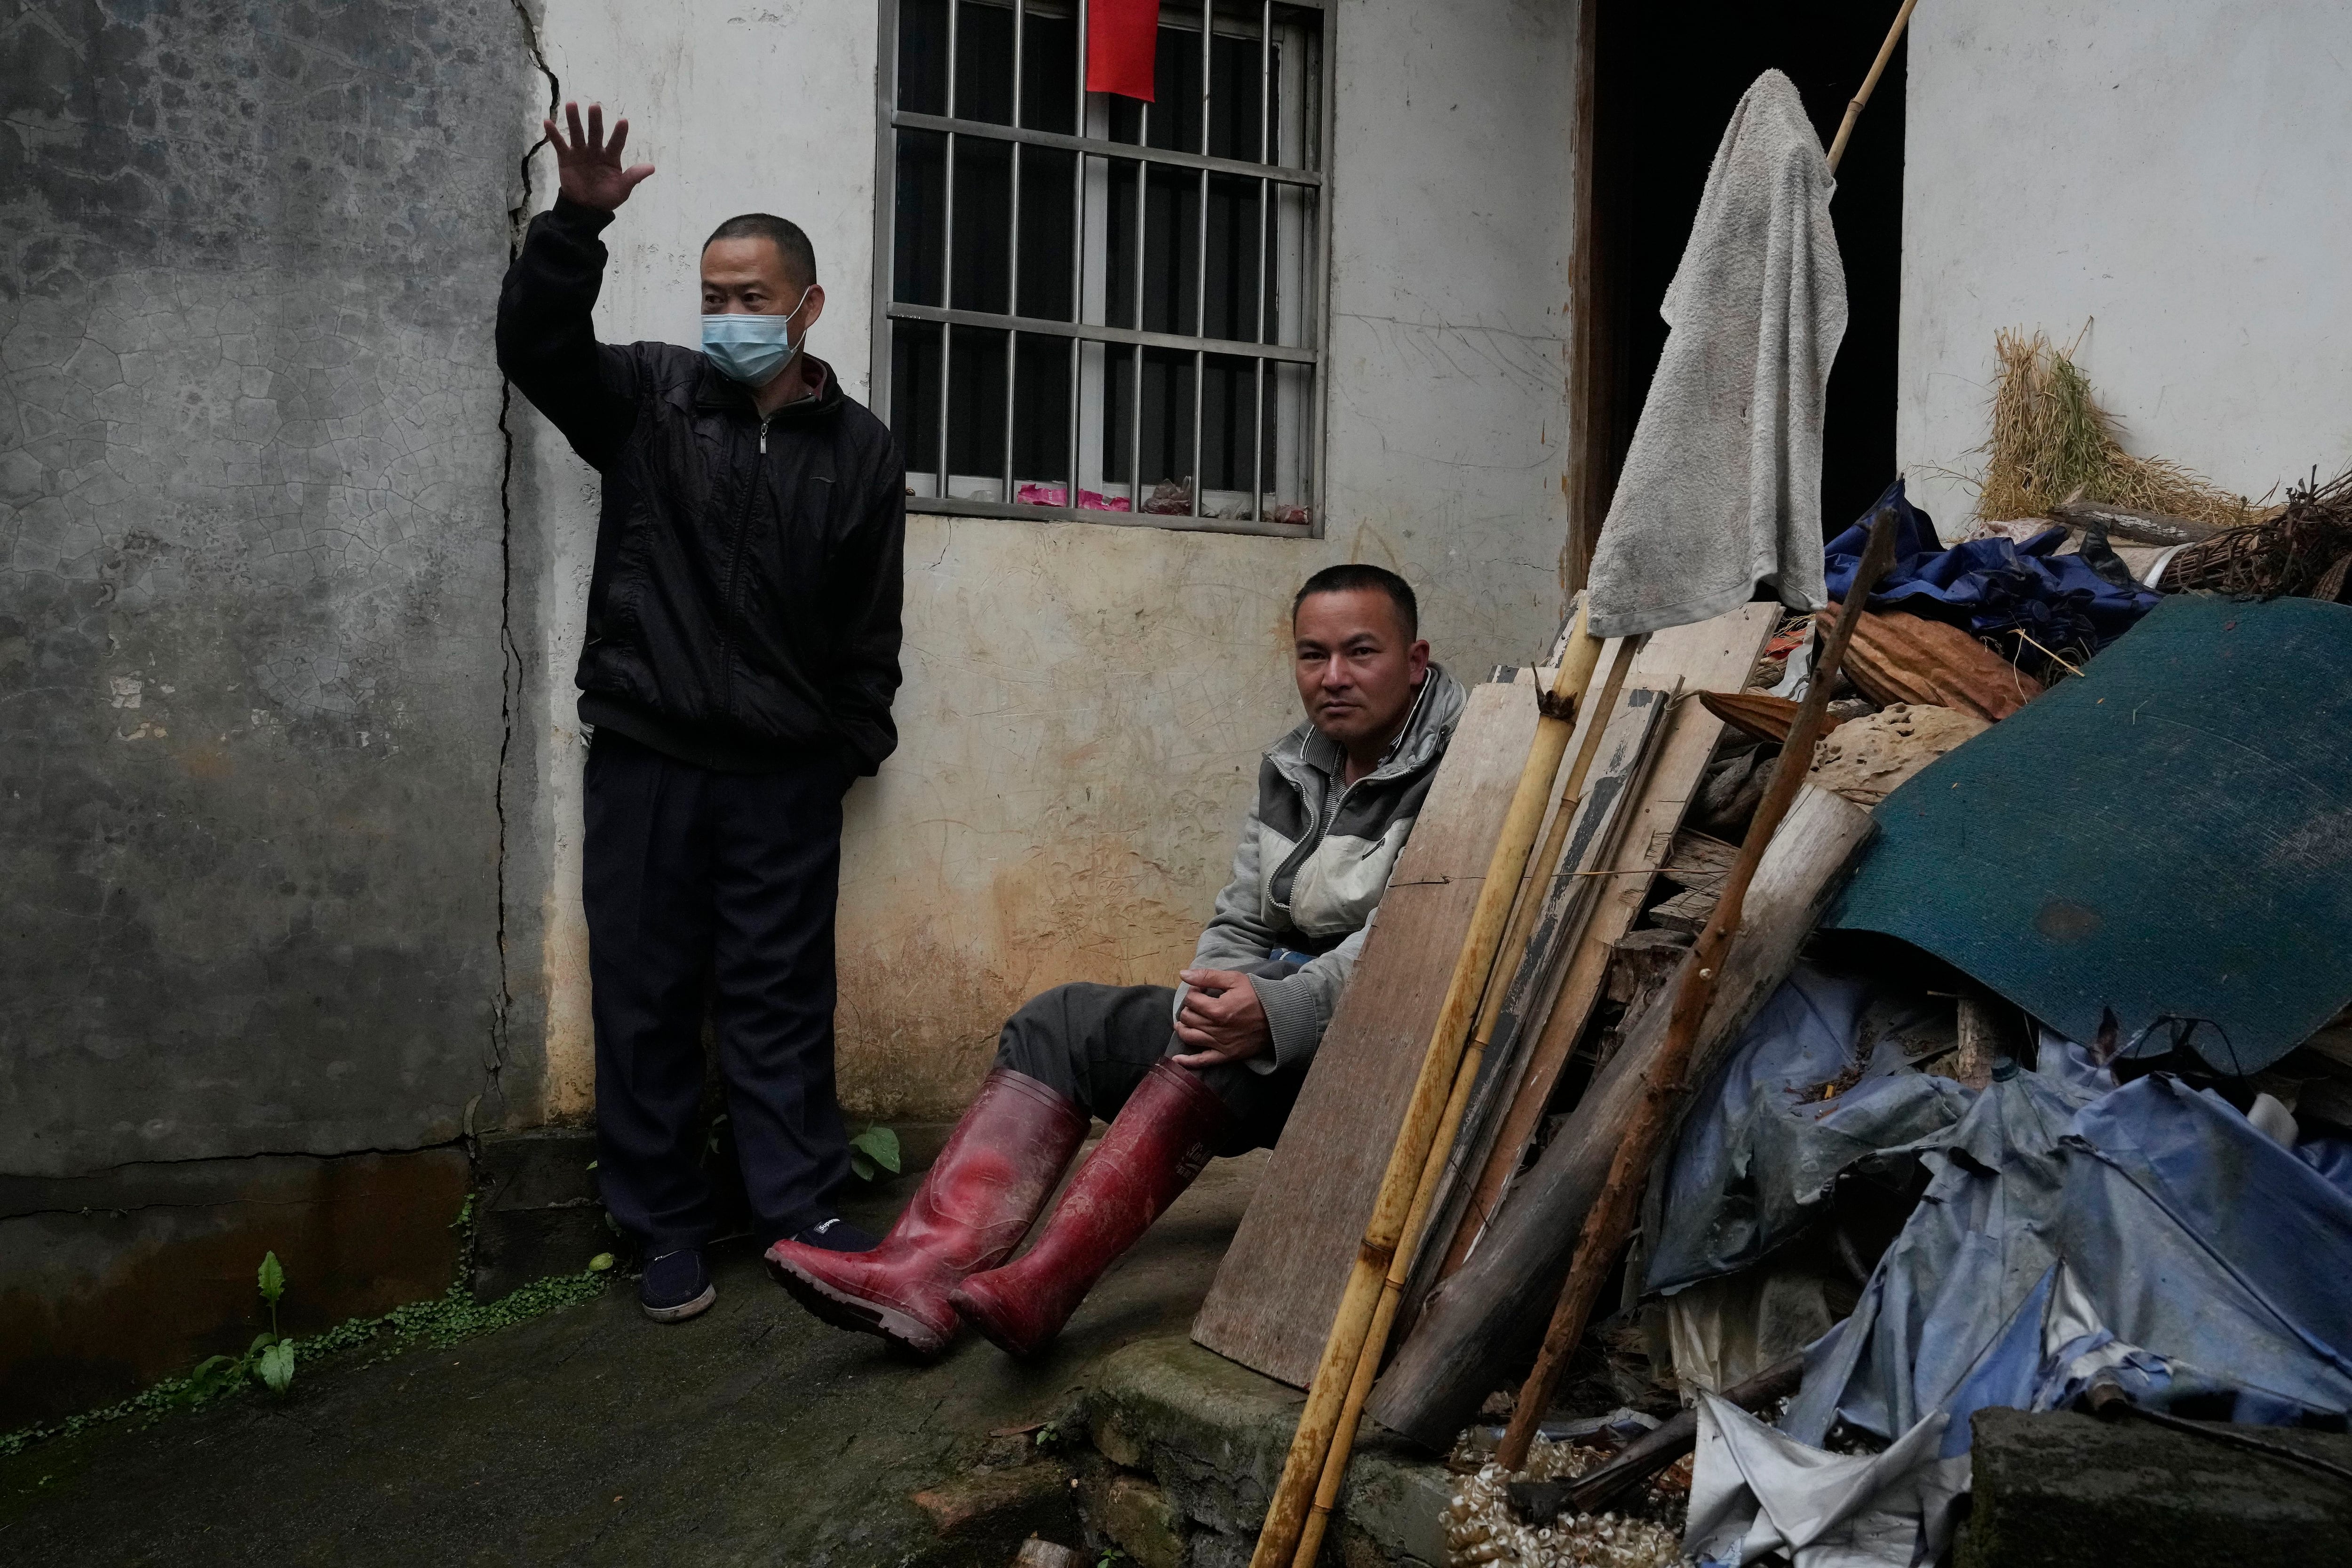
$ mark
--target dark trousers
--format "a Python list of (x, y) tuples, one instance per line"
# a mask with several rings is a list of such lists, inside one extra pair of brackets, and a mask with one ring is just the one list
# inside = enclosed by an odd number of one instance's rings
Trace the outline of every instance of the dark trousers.
[(605, 729), (596, 735), (585, 770), (583, 890), (593, 996), (600, 1194), (615, 1222), (653, 1255), (709, 1241), (716, 1224), (698, 1116), (705, 1075), (702, 1028), (707, 986), (728, 1112), (748, 1197), (765, 1243), (830, 1216), (829, 1197), (847, 1174), (848, 1153), (835, 1088), (835, 926), (845, 768), (824, 758), (788, 772), (730, 774), (686, 764)]
[[(1060, 985), (1032, 998), (1008, 1020), (1001, 1032), (997, 1063), (1045, 1083), (1105, 1121), (1114, 1119), (1149, 1069), (1162, 1057), (1192, 1050), (1175, 1039), (1171, 1026), (1175, 990), (1161, 985), (1116, 986), (1083, 983)], [(1297, 1098), (1306, 1072), (1304, 1064), (1261, 1074), (1244, 1065), (1183, 1069), (1196, 1074), (1234, 1114), (1234, 1121), (1218, 1141), (1214, 1152), (1227, 1156), (1274, 1145)]]

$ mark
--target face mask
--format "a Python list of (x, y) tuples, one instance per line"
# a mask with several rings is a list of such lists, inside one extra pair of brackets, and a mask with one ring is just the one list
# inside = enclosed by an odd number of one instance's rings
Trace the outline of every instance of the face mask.
[(702, 351), (714, 366), (729, 377), (753, 387), (766, 384), (790, 358), (796, 346), (790, 336), (790, 321), (810, 292), (805, 289), (800, 301), (785, 315), (734, 313), (702, 316)]

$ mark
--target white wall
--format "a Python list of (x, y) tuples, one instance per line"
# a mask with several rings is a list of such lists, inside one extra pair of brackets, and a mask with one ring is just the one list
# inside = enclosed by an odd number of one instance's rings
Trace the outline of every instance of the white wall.
[[(841, 1091), (855, 1110), (895, 1117), (951, 1115), (984, 1071), (1002, 1017), (1034, 990), (1066, 979), (1165, 983), (1185, 959), (1223, 875), (1262, 746), (1297, 721), (1287, 674), (1288, 595), (1315, 568), (1353, 558), (1391, 565), (1417, 583), (1438, 658), (1472, 677), (1535, 654), (1558, 621), (1564, 509), (1567, 95), (1573, 8), (1473, 0), (1437, 12), (1412, 0), (1342, 0), (1334, 16), (1333, 321), (1326, 538), (1267, 539), (1086, 523), (910, 519), (900, 751), (850, 795), (842, 900)], [(791, 5), (651, 7), (551, 0), (547, 49), (567, 93), (596, 92), (633, 115), (633, 139), (660, 168), (605, 236), (615, 260), (598, 315), (604, 335), (694, 341), (696, 245), (728, 212), (765, 205), (809, 227), (832, 298), (812, 343), (858, 393), (866, 384), (875, 130), (873, 5), (834, 0)], [(570, 681), (593, 521), (593, 479), (529, 414), (530, 487), (551, 550), (534, 584), (542, 626), (533, 663), (546, 858), (542, 972), (549, 1110), (584, 1111), (591, 1084), (577, 851), (579, 747)]]
[(2341, 173), (2352, 138), (2352, 7), (2336, 0), (1932, 0), (1914, 16), (1909, 59), (1898, 454), (1938, 522), (1971, 515), (1973, 492), (1927, 468), (1979, 469), (2000, 328), (2042, 329), (2062, 344), (2083, 333), (2078, 358), (2134, 452), (2179, 459), (2231, 489), (2256, 496), (2317, 466), (2325, 478), (2352, 459), (2352, 212)]
[[(698, 256), (702, 238), (723, 219), (747, 210), (772, 211), (799, 223), (811, 237), (828, 298), (812, 349), (835, 367), (851, 395), (863, 396), (869, 378), (877, 16), (866, 0), (700, 0), (656, 6), (610, 0), (546, 0), (539, 28), (542, 52), (565, 97), (631, 120), (627, 156), (656, 165), (603, 236), (611, 256), (596, 316), (600, 336), (611, 341), (698, 342)], [(585, 935), (580, 907), (580, 781), (585, 750), (577, 721), (572, 676), (582, 637), (598, 497), (595, 476), (519, 400), (513, 422), (527, 446), (520, 493), (531, 498), (533, 644), (526, 648), (525, 703), (537, 723), (517, 738), (529, 745), (535, 853), (520, 860), (539, 873), (539, 953), (510, 952), (509, 970), (535, 996), (545, 1033), (540, 1108), (558, 1119), (585, 1114), (593, 1099)], [(552, 204), (556, 177), (551, 154), (541, 149), (531, 160), (536, 208)]]

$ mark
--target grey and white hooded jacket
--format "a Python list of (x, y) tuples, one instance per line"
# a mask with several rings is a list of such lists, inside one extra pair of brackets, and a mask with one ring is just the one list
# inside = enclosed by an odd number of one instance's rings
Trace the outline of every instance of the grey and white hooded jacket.
[[(1374, 771), (1345, 786), (1343, 748), (1304, 721), (1262, 757), (1255, 798), (1237, 846), (1229, 880), (1196, 947), (1192, 966), (1249, 972), (1271, 1028), (1273, 1053), (1247, 1063), (1261, 1072), (1304, 1062), (1315, 1052), (1358, 956), (1392, 870), (1467, 700), (1462, 686), (1432, 663), (1404, 728)], [(1273, 959), (1285, 951), (1309, 958), (1300, 967)]]

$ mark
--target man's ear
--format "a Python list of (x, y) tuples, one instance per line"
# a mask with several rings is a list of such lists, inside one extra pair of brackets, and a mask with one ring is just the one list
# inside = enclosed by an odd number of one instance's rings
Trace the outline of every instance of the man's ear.
[(1430, 644), (1426, 638), (1415, 640), (1408, 650), (1408, 660), (1413, 685), (1418, 686), (1424, 678), (1430, 660)]
[(803, 334), (815, 325), (822, 313), (825, 300), (825, 294), (822, 284), (811, 284), (799, 313), (803, 316), (802, 331)]

